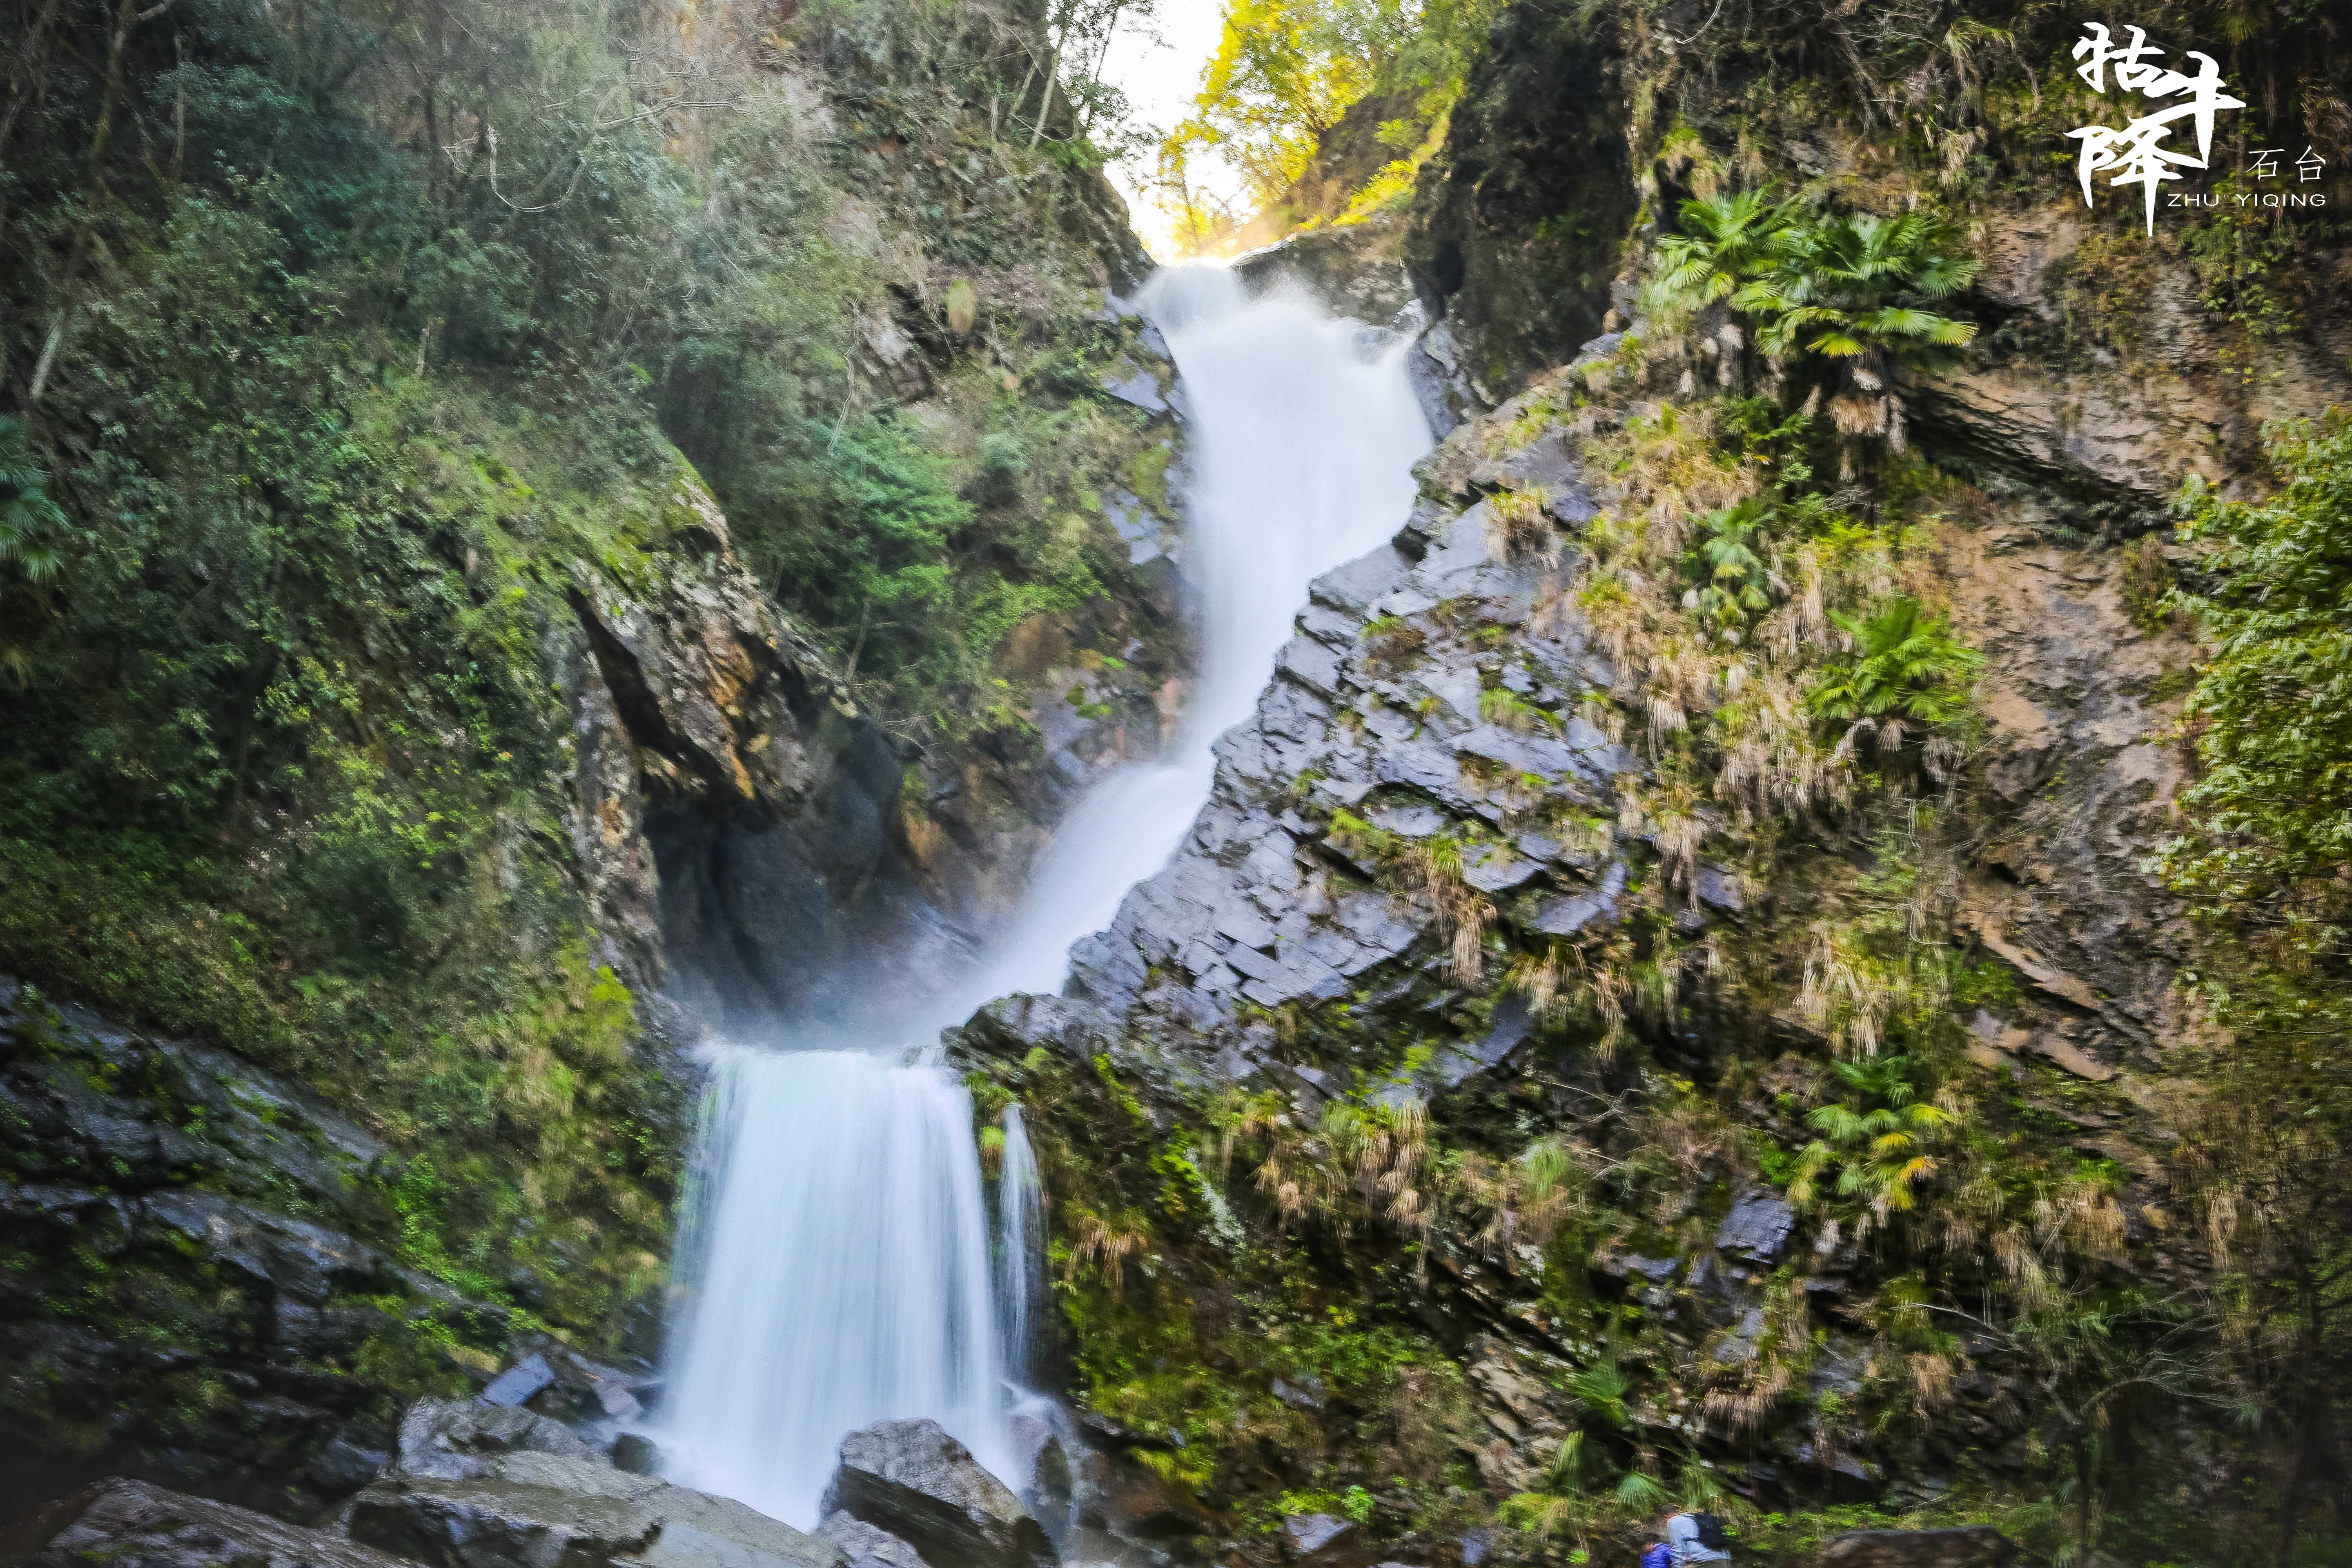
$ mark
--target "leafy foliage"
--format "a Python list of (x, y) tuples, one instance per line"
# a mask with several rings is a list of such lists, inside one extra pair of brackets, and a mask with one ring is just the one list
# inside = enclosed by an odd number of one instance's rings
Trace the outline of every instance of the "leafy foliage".
[(1730, 300), (1741, 289), (1765, 275), (1775, 264), (1784, 237), (1799, 217), (1795, 203), (1773, 200), (1769, 191), (1754, 188), (1713, 197), (1686, 199), (1679, 206), (1680, 229), (1660, 239), (1653, 262), (1653, 273), (1645, 292), (1654, 308), (1685, 310)]
[(30, 449), (27, 426), (21, 418), (0, 418), (0, 568), (8, 568), (32, 583), (44, 583), (57, 576), (65, 563), (58, 539), (68, 524), (64, 511), (47, 491), (48, 476)]
[(2208, 940), (2193, 988), (2203, 1025), (2171, 1052), (2182, 1088), (2168, 1108), (2179, 1184), (2213, 1239), (2213, 1268), (2200, 1283), (2227, 1351), (2212, 1379), (2245, 1422), (2278, 1430), (2284, 1450), (2271, 1502), (2273, 1561), (2287, 1561), (2329, 1463), (2330, 1435), (2352, 1373), (2337, 1352), (2352, 1313), (2352, 1235), (2339, 1194), (2352, 1176), (2352, 1093), (2344, 1066), (2352, 1031), (2352, 905), (2346, 877), (2352, 861), (2352, 729), (2343, 715), (2352, 681), (2352, 416), (2335, 409), (2318, 420), (2284, 423), (2266, 432), (2277, 492), (2263, 503), (2226, 503), (2193, 482), (2182, 498), (2180, 538), (2200, 552), (2200, 572), (2171, 601), (2203, 623), (2213, 647), (2186, 705), (2202, 773), (2180, 797), (2189, 829), (2166, 845), (2157, 865), (2172, 887), (2194, 900)]
[(2298, 945), (2337, 955), (2347, 951), (2343, 868), (2352, 862), (2352, 417), (2337, 410), (2321, 420), (2290, 423), (2269, 432), (2270, 458), (2281, 489), (2267, 503), (2228, 502), (2194, 485), (2183, 500), (2182, 539), (2200, 550), (2204, 591), (2181, 590), (2172, 602), (2198, 617), (2215, 643), (2187, 707), (2202, 772), (2181, 797), (2202, 831), (2168, 847), (2166, 869), (2176, 883), (2244, 918), (2282, 921)]
[(64, 540), (70, 527), (66, 514), (48, 492), (48, 475), (30, 447), (28, 428), (22, 419), (0, 416), (0, 667), (12, 679), (22, 681), (30, 670), (30, 654), (20, 627), (45, 616), (46, 606), (37, 588), (57, 577), (65, 565)]
[[(398, 1152), (410, 1260), (584, 1334), (609, 1334), (660, 1275), (680, 1109), (602, 937), (570, 832), (576, 590), (584, 575), (639, 589), (707, 550), (689, 492), (715, 489), (740, 549), (808, 633), (856, 665), (865, 702), (911, 729), (980, 708), (1002, 641), (1023, 616), (1132, 584), (1095, 498), (1155, 444), (1143, 417), (1098, 395), (1100, 366), (1131, 334), (1083, 317), (1128, 246), (1070, 149), (1084, 134), (1033, 82), (1047, 53), (1027, 12), (881, 0), (814, 5), (785, 37), (769, 7), (720, 5), (678, 19), (571, 1), (379, 10), (320, 0), (281, 10), (196, 0), (152, 15), (69, 0), (10, 16), (0, 270), (0, 387), (21, 412), (0, 437), (0, 613), (13, 679), (0, 686), (0, 966), (146, 1024), (204, 1035), (295, 1075), (362, 1113)], [(997, 110), (1031, 69), (1018, 132)]]
[(1277, 210), (1288, 191), (1309, 173), (1326, 135), (1360, 102), (1394, 103), (1406, 113), (1378, 127), (1380, 143), (1410, 155), (1393, 162), (1356, 195), (1342, 216), (1360, 216), (1373, 200), (1410, 193), (1412, 170), (1433, 151), (1488, 25), (1506, 0), (1241, 0), (1226, 8), (1218, 48), (1208, 63), (1191, 116), (1167, 132), (1160, 146), (1157, 185), (1177, 218), (1178, 238), (1190, 248), (1207, 248), (1238, 230), (1248, 213), (1225, 210), (1192, 166), (1204, 153), (1237, 172), (1251, 210)]
[(1931, 374), (1952, 369), (1977, 331), (1974, 324), (1930, 308), (1968, 286), (1980, 268), (1952, 226), (1931, 209), (1910, 210), (1891, 217), (1834, 211), (1807, 212), (1796, 198), (1775, 201), (1764, 187), (1684, 201), (1679, 231), (1659, 239), (1643, 298), (1671, 341), (1679, 339), (1694, 311), (1702, 314), (1700, 348), (1717, 358), (1719, 377), (1727, 387), (1737, 382), (1746, 346), (1724, 317), (1733, 313), (1753, 323), (1755, 345), (1776, 368), (1793, 361), (1813, 388), (1808, 413), (1822, 391), (1830, 393), (1829, 416), (1845, 438), (1880, 440), (1898, 451), (1905, 444), (1902, 401), (1889, 383), (1897, 369)]

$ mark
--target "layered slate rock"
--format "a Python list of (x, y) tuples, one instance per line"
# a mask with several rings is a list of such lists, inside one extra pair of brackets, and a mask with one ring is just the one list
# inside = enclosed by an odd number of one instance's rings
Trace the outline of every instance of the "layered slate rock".
[(567, 1455), (523, 1449), (485, 1462), (467, 1479), (447, 1479), (403, 1473), (370, 1487), (354, 1500), (349, 1520), (352, 1540), (438, 1568), (845, 1568), (842, 1550), (733, 1501)]
[(838, 1468), (822, 1507), (826, 1515), (843, 1511), (912, 1546), (932, 1568), (1049, 1568), (1056, 1559), (1044, 1529), (1004, 1482), (979, 1465), (968, 1449), (931, 1419), (882, 1422), (849, 1435), (842, 1444)]
[(496, 1473), (499, 1462), (511, 1453), (538, 1452), (594, 1464), (604, 1462), (593, 1447), (560, 1422), (522, 1408), (478, 1401), (422, 1399), (404, 1412), (399, 1429), (397, 1468), (403, 1475), (436, 1479), (468, 1479)]
[(1753, 1262), (1767, 1264), (1777, 1262), (1795, 1222), (1795, 1211), (1787, 1202), (1769, 1193), (1750, 1191), (1740, 1194), (1720, 1226), (1715, 1244), (1719, 1251), (1735, 1253)]
[[(1162, 1042), (1172, 1076), (1244, 1077), (1272, 1062), (1272, 1029), (1249, 1018), (1269, 1009), (1349, 1000), (1360, 1016), (1444, 1007), (1444, 920), (1398, 866), (1410, 852), (1437, 847), (1459, 858), (1461, 885), (1497, 920), (1535, 935), (1566, 936), (1618, 913), (1628, 885), (1628, 859), (1616, 836), (1616, 780), (1638, 766), (1632, 755), (1580, 716), (1580, 699), (1612, 683), (1614, 672), (1560, 604), (1570, 563), (1540, 548), (1516, 555), (1485, 500), (1451, 516), (1424, 505), (1395, 542), (1318, 578), (1254, 717), (1219, 740), (1213, 795), (1169, 866), (1129, 894), (1109, 929), (1076, 944), (1068, 998), (1003, 1002), (974, 1022), (970, 1043), (983, 1049), (1045, 1043), (1047, 1037)], [(1495, 489), (1542, 480), (1546, 495), (1580, 505), (1573, 454), (1552, 434), (1542, 450), (1506, 455), (1485, 478)], [(1527, 1019), (1497, 1016), (1496, 1032), (1427, 1068), (1418, 1089), (1439, 1093), (1498, 1065), (1528, 1038)]]
[(214, 1568), (227, 1563), (241, 1568), (407, 1568), (396, 1560), (373, 1548), (231, 1505), (189, 1497), (142, 1482), (118, 1479), (97, 1484), (45, 1507), (0, 1537), (0, 1558), (29, 1568), (85, 1568), (97, 1562), (117, 1568)]
[(1357, 1523), (1333, 1515), (1319, 1513), (1287, 1517), (1284, 1521), (1284, 1539), (1293, 1556), (1300, 1562), (1319, 1566), (1343, 1563), (1362, 1546), (1365, 1531)]

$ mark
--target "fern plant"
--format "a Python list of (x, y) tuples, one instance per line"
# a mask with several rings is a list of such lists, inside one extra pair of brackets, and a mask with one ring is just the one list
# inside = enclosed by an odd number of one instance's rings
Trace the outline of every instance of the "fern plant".
[(1889, 219), (1869, 215), (1834, 214), (1781, 228), (1774, 237), (1770, 260), (1732, 297), (1737, 308), (1763, 317), (1758, 342), (1769, 354), (1799, 351), (1877, 372), (1895, 363), (1927, 370), (1948, 370), (1977, 331), (1974, 324), (1928, 310), (1915, 301), (1943, 300), (1975, 279), (1981, 263), (1962, 252), (1951, 229), (1930, 213), (1909, 212)]
[(48, 582), (62, 570), (65, 559), (58, 542), (67, 526), (67, 516), (47, 492), (47, 476), (31, 449), (28, 428), (22, 418), (0, 416), (0, 563), (35, 583)]
[(1905, 446), (1904, 403), (1892, 380), (1897, 368), (1935, 374), (1954, 368), (1977, 331), (1974, 323), (1927, 308), (1971, 283), (1981, 264), (1965, 253), (1951, 227), (1928, 212), (1909, 212), (1889, 219), (1870, 215), (1833, 214), (1784, 228), (1775, 238), (1771, 263), (1731, 297), (1735, 308), (1760, 318), (1757, 344), (1768, 356), (1811, 358), (1824, 373), (1814, 392), (1829, 392), (1828, 412), (1845, 441), (1843, 464), (1852, 469), (1856, 443), (1875, 439), (1898, 451)]
[(1833, 1173), (1835, 1195), (1857, 1203), (1875, 1223), (1884, 1224), (1892, 1213), (1908, 1211), (1916, 1204), (1916, 1184), (1937, 1168), (1937, 1160), (1928, 1151), (1957, 1120), (1949, 1111), (1918, 1098), (1915, 1064), (1907, 1056), (1893, 1054), (1835, 1064), (1834, 1072), (1846, 1095), (1843, 1100), (1815, 1109), (1807, 1121), (1818, 1136), (1801, 1152), (1788, 1189), (1790, 1201), (1801, 1210), (1821, 1203), (1822, 1187)]
[(1697, 614), (1712, 632), (1737, 646), (1750, 618), (1769, 607), (1773, 575), (1761, 550), (1769, 547), (1766, 531), (1773, 514), (1762, 497), (1749, 497), (1733, 507), (1712, 511), (1705, 520), (1706, 533), (1685, 557), (1685, 571), (1696, 582), (1684, 595), (1683, 605)]

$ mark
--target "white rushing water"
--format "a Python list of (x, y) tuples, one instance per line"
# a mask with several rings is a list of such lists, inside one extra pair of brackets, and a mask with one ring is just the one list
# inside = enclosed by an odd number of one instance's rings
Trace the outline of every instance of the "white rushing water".
[(719, 1048), (701, 1117), (676, 1274), (686, 1284), (671, 1325), (666, 1473), (809, 1529), (845, 1434), (878, 1420), (930, 1415), (1013, 1484), (1009, 1413), (1026, 1359), (1028, 1301), (1043, 1233), (1034, 1165), (1016, 1109), (1008, 1114), (994, 1265), (969, 1097), (921, 1047), (995, 995), (1060, 990), (1073, 942), (1109, 924), (1125, 892), (1167, 862), (1209, 794), (1215, 737), (1250, 714), (1313, 577), (1377, 545), (1401, 524), (1414, 494), (1410, 470), (1431, 443), (1397, 352), (1368, 349), (1362, 330), (1293, 298), (1252, 299), (1224, 268), (1185, 267), (1156, 276), (1145, 300), (1178, 363), (1190, 403), (1189, 552), (1201, 603), (1202, 668), (1179, 733), (1164, 762), (1126, 769), (1097, 784), (1066, 820), (1039, 863), (1017, 919), (914, 1032), (820, 1051), (789, 1037)]
[(1028, 1369), (1030, 1303), (1041, 1294), (1044, 1261), (1042, 1184), (1019, 1105), (1008, 1105), (1003, 1119), (1003, 1142), (998, 1187), (999, 1237), (997, 1297), (1003, 1317), (1002, 1334), (1007, 1375), (1015, 1385), (1025, 1384)]

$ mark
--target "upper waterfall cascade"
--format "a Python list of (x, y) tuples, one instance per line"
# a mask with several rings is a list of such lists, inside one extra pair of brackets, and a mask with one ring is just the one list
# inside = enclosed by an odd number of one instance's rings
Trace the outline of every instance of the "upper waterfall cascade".
[(968, 1095), (918, 1042), (1002, 994), (1059, 990), (1073, 942), (1108, 924), (1128, 889), (1166, 863), (1209, 795), (1216, 736), (1248, 716), (1315, 576), (1378, 545), (1402, 521), (1415, 493), (1411, 469), (1431, 442), (1396, 346), (1289, 294), (1255, 298), (1223, 268), (1191, 266), (1157, 274), (1144, 299), (1182, 375), (1191, 406), (1189, 532), (1201, 621), (1201, 669), (1178, 734), (1163, 761), (1123, 769), (1097, 784), (1067, 817), (1039, 862), (1018, 915), (961, 982), (905, 1029), (816, 1047), (793, 1028), (719, 1047), (698, 1130), (677, 1268), (682, 1289), (670, 1336), (667, 1462), (671, 1477), (812, 1528), (843, 1436), (877, 1420), (935, 1417), (992, 1470), (1017, 1485), (1010, 1417), (1025, 1359), (1032, 1252), (1041, 1244), (1034, 1168), (1017, 1111), (1007, 1118), (996, 1259)]

